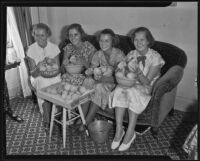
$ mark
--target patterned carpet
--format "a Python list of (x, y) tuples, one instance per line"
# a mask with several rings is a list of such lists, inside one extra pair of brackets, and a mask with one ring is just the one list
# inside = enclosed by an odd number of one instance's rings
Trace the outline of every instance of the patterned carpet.
[[(175, 111), (174, 116), (170, 116), (165, 120), (160, 128), (159, 134), (157, 140), (153, 138), (150, 131), (147, 132), (143, 135), (138, 135), (135, 141), (131, 146), (129, 150), (125, 152), (120, 152), (116, 150), (111, 150), (110, 146), (114, 135), (113, 127), (110, 131), (108, 140), (102, 144), (97, 144), (89, 137), (85, 134), (73, 134), (71, 128), (67, 128), (66, 145), (66, 149), (63, 148), (62, 137), (59, 131), (58, 126), (54, 126), (53, 135), (50, 143), (48, 137), (46, 134), (43, 127), (43, 123), (41, 117), (39, 113), (34, 107), (33, 103), (31, 99), (16, 98), (11, 100), (12, 107), (16, 113), (23, 117), (24, 121), (23, 123), (18, 123), (12, 120), (6, 115), (6, 156), (19, 155), (128, 155), (149, 156), (153, 155), (160, 156), (169, 156), (172, 160), (177, 160), (181, 159), (186, 160), (188, 155), (182, 150), (182, 146), (187, 136), (191, 130), (195, 123), (195, 115), (191, 113), (186, 113), (178, 111)], [(192, 121), (191, 118), (194, 118)]]

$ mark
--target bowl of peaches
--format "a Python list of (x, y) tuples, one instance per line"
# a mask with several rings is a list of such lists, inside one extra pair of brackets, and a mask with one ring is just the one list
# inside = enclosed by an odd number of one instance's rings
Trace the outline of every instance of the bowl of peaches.
[(132, 72), (125, 73), (121, 71), (119, 71), (115, 73), (116, 80), (118, 84), (124, 87), (131, 87), (135, 85), (137, 79), (136, 78), (136, 74), (135, 74)]
[(80, 74), (83, 70), (83, 66), (79, 60), (74, 56), (70, 56), (72, 57), (70, 58), (68, 63), (67, 64), (66, 66), (65, 64), (65, 69), (68, 73), (73, 74)]
[(46, 78), (49, 78), (57, 76), (60, 72), (59, 66), (56, 64), (55, 60), (50, 58), (46, 58), (44, 62), (43, 61), (42, 65), (40, 65), (39, 69), (42, 76)]
[(121, 62), (121, 64), (119, 64), (117, 69), (115, 73), (116, 80), (118, 84), (124, 87), (131, 87), (135, 85), (137, 80), (137, 76), (134, 72), (129, 69), (128, 64), (127, 62)]

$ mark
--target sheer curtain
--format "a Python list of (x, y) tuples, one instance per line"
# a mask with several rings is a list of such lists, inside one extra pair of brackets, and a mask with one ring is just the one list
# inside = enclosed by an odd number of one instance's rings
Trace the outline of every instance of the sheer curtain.
[(28, 76), (27, 71), (24, 60), (25, 55), (24, 50), (24, 46), (23, 48), (22, 42), (20, 37), (19, 32), (17, 25), (16, 20), (13, 9), (13, 7), (7, 7), (7, 32), (9, 32), (10, 37), (13, 43), (13, 46), (16, 51), (17, 57), (20, 58), (21, 62), (20, 66), (19, 67), (20, 80), (23, 94), (24, 97), (31, 95), (31, 91), (28, 85)]
[(16, 21), (18, 28), (19, 33), (22, 43), (23, 46), (25, 50), (25, 52), (29, 45), (31, 45), (34, 41), (34, 40), (31, 34), (32, 24), (31, 14), (30, 11), (30, 7), (13, 7), (14, 14), (16, 19)]

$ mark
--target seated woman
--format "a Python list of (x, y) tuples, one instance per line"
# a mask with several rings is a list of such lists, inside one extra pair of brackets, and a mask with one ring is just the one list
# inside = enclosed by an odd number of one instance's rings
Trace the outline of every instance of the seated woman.
[(64, 55), (62, 65), (63, 67), (69, 63), (70, 61), (79, 62), (87, 69), (96, 50), (94, 46), (89, 42), (88, 41), (84, 41), (86, 34), (80, 24), (72, 24), (68, 27), (67, 32), (67, 37), (70, 41), (70, 43), (66, 45), (63, 49), (64, 51)]
[[(51, 35), (51, 31), (49, 27), (45, 24), (41, 23), (37, 23), (33, 28), (33, 30), (32, 35), (33, 35), (36, 42), (29, 46), (27, 53), (27, 55), (29, 59), (30, 68), (31, 72), (31, 81), (32, 85), (36, 88), (36, 90), (46, 87), (61, 81), (61, 78), (59, 72), (59, 65), (60, 67), (59, 59), (59, 55), (60, 51), (57, 45), (54, 44), (47, 40)], [(38, 97), (38, 102), (41, 114), (43, 115), (44, 125), (47, 129), (49, 127), (50, 119), (50, 110), (52, 105), (51, 103), (46, 101), (39, 98)], [(48, 75), (48, 79), (44, 73), (45, 70), (51, 71), (56, 71), (56, 73), (52, 75)]]
[[(132, 71), (136, 76), (137, 81), (135, 86), (129, 88), (125, 88), (119, 85), (116, 87), (114, 91), (110, 94), (109, 101), (110, 108), (115, 108), (116, 127), (116, 131), (114, 139), (111, 145), (111, 149), (115, 149), (119, 147), (119, 151), (124, 151), (128, 149), (136, 137), (135, 128), (136, 123), (138, 115), (142, 113), (146, 107), (149, 102), (151, 95), (150, 96), (152, 86), (155, 81), (159, 76), (161, 68), (165, 63), (160, 54), (150, 48), (154, 44), (154, 39), (151, 33), (147, 28), (143, 27), (139, 27), (133, 32), (132, 37), (132, 42), (136, 49), (129, 52), (126, 58), (126, 62), (124, 61), (120, 62), (118, 66), (121, 70), (127, 65), (130, 71)], [(124, 114), (126, 109), (128, 109), (129, 118), (129, 122), (128, 127), (126, 133), (123, 129), (122, 123)], [(121, 146), (120, 143), (123, 138)]]
[[(99, 108), (105, 109), (107, 107), (108, 103), (108, 96), (115, 86), (115, 84), (113, 76), (113, 72), (117, 66), (117, 65), (125, 56), (123, 52), (119, 49), (115, 48), (114, 46), (117, 42), (117, 38), (114, 32), (110, 29), (106, 29), (102, 30), (98, 37), (98, 41), (100, 46), (100, 50), (95, 53), (92, 59), (90, 68), (86, 71), (86, 73), (90, 78), (93, 74), (95, 80), (94, 89), (95, 89), (95, 93), (90, 104), (90, 106), (84, 105), (83, 107), (84, 115), (85, 113), (86, 124), (88, 124), (92, 121), (95, 116), (95, 115)], [(82, 123), (79, 128), (78, 131), (83, 131), (86, 129), (85, 128)]]

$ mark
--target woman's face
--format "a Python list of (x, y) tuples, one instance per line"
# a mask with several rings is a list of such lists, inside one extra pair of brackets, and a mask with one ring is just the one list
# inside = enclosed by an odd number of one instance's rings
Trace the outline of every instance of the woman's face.
[(80, 46), (78, 45), (80, 44), (82, 40), (81, 41), (81, 36), (80, 32), (79, 32), (75, 29), (70, 29), (69, 32), (69, 39), (72, 44), (76, 46)]
[(146, 36), (145, 32), (137, 32), (139, 33), (135, 33), (134, 43), (135, 47), (138, 52), (143, 53), (145, 54), (148, 50), (148, 47), (149, 43), (146, 37)]
[(112, 36), (109, 34), (101, 34), (100, 37), (100, 41), (99, 39), (100, 48), (104, 51), (108, 51), (106, 50), (112, 49)]
[(39, 46), (43, 48), (46, 47), (47, 43), (48, 35), (45, 29), (37, 29), (35, 32), (35, 37), (34, 35), (35, 39), (36, 43), (37, 42)]

